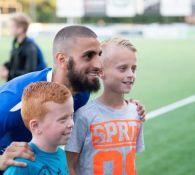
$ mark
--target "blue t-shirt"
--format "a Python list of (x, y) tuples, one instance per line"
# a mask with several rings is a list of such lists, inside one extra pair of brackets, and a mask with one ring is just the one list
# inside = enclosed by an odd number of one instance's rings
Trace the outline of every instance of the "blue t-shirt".
[(21, 158), (16, 160), (20, 162), (24, 162), (28, 165), (25, 167), (16, 167), (12, 166), (7, 169), (4, 174), (5, 175), (67, 175), (69, 174), (68, 169), (66, 157), (65, 152), (60, 148), (58, 148), (56, 152), (52, 153), (45, 152), (39, 149), (35, 144), (31, 143), (29, 144), (35, 154), (35, 161), (24, 159)]
[[(29, 73), (25, 75), (21, 76), (20, 76), (6, 83), (2, 86), (0, 86), (0, 153), (1, 155), (4, 150), (11, 142), (16, 141), (23, 141), (28, 142), (31, 140), (32, 136), (30, 132), (25, 126), (22, 120), (21, 113), (21, 99), (24, 88), (28, 85), (33, 82), (44, 81), (51, 81), (52, 69), (50, 68), (43, 69), (45, 70)], [(82, 106), (86, 104), (89, 98), (90, 94), (89, 92), (81, 92), (74, 95), (74, 109), (75, 111)]]

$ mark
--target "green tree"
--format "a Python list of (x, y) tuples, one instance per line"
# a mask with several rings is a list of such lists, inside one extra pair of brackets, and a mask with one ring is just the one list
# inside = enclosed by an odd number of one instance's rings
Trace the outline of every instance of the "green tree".
[(53, 22), (56, 18), (56, 12), (55, 14), (56, 6), (56, 0), (20, 0), (18, 1), (22, 4), (24, 12), (25, 12), (30, 15), (33, 20), (33, 21), (40, 22)]

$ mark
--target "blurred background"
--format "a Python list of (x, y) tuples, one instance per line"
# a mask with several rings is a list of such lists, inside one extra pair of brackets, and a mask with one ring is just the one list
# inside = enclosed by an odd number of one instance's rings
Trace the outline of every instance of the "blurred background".
[[(137, 79), (134, 88), (127, 98), (133, 98), (137, 99), (145, 106), (149, 116), (144, 128), (145, 144), (146, 148), (144, 152), (137, 156), (137, 164), (138, 174), (143, 175), (195, 175), (195, 82), (195, 0), (71, 0), (0, 0), (0, 65), (10, 58), (9, 57), (11, 46), (12, 38), (10, 34), (8, 25), (9, 17), (13, 12), (24, 12), (30, 16), (33, 22), (28, 31), (28, 35), (36, 41), (42, 50), (48, 66), (52, 66), (52, 41), (57, 31), (64, 26), (72, 24), (81, 24), (89, 27), (96, 32), (101, 41), (113, 36), (122, 36), (128, 38), (136, 47), (138, 51), (138, 62)], [(94, 98), (101, 93), (101, 91), (91, 97)], [(5, 83), (1, 79), (0, 84)]]

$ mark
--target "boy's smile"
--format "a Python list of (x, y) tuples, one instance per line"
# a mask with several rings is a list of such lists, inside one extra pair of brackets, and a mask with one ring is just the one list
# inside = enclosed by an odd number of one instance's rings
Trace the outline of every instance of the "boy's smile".
[(104, 67), (104, 71), (103, 80), (105, 88), (110, 89), (115, 92), (120, 93), (128, 93), (131, 89), (134, 83), (135, 79), (136, 61), (137, 61), (136, 54), (136, 53), (126, 48), (124, 48), (119, 46), (111, 45), (109, 49), (109, 53), (107, 54), (108, 58), (105, 58), (104, 61), (103, 65)]
[(59, 145), (65, 145), (70, 136), (74, 124), (73, 121), (73, 99), (71, 96), (65, 103), (61, 104), (56, 103), (52, 102), (47, 102), (46, 106), (49, 111), (46, 115), (44, 119), (40, 122), (40, 128), (42, 132), (43, 138), (42, 137), (42, 142), (45, 142), (45, 145), (53, 145), (54, 148)]

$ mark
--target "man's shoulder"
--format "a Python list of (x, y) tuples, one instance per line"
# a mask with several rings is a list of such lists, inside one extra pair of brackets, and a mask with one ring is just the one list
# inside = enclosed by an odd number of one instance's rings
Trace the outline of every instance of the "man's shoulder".
[(18, 77), (12, 80), (16, 82), (18, 81), (31, 82), (33, 79), (33, 81), (37, 81), (46, 80), (47, 73), (52, 69), (50, 68), (46, 68), (40, 71), (31, 72), (24, 75)]
[(34, 39), (27, 37), (25, 41), (21, 47), (22, 47), (24, 52), (30, 50), (36, 51), (41, 49), (39, 47), (38, 45), (34, 40)]
[(27, 86), (28, 84), (39, 81), (46, 81), (47, 72), (51, 69), (47, 68), (41, 71), (32, 72), (15, 78), (13, 80), (9, 81), (0, 87), (0, 93), (4, 92), (5, 91), (9, 91), (13, 93), (14, 93), (18, 90), (22, 89), (23, 91), (23, 88)]
[(41, 81), (47, 81), (47, 72), (50, 70), (48, 69), (44, 69), (46, 70), (35, 72), (34, 72), (21, 76), (18, 77), (6, 83), (0, 87), (0, 99), (2, 99), (2, 103), (0, 107), (0, 110), (2, 110), (5, 112), (7, 109), (7, 112), (16, 107), (18, 109), (21, 99), (22, 94), (25, 87), (29, 85), (31, 83)]
[(35, 41), (31, 38), (27, 37), (25, 41), (25, 45), (27, 46), (31, 45), (36, 46), (36, 45)]

